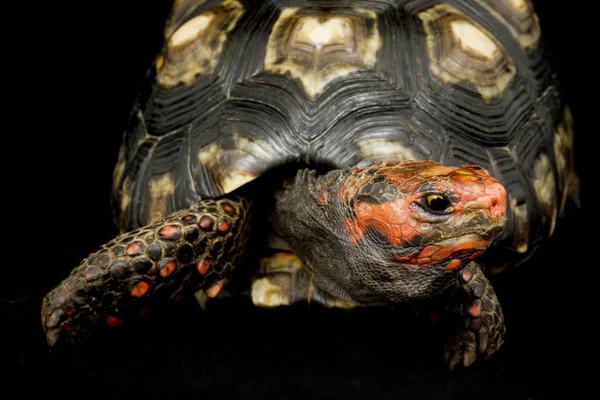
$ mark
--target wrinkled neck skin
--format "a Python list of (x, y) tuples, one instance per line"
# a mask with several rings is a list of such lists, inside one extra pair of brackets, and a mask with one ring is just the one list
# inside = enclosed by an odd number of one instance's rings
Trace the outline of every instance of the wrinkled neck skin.
[[(499, 232), (498, 225), (491, 226), (485, 212), (474, 207), (462, 207), (455, 216), (441, 218), (439, 223), (428, 221), (416, 226), (414, 219), (403, 224), (386, 221), (385, 217), (393, 214), (392, 220), (406, 210), (413, 217), (413, 209), (404, 204), (406, 196), (401, 193), (403, 186), (384, 180), (385, 173), (357, 175), (357, 170), (347, 169), (332, 171), (319, 177), (314, 171), (302, 170), (277, 193), (272, 223), (276, 233), (285, 239), (296, 253), (313, 272), (315, 285), (332, 295), (362, 306), (390, 305), (431, 298), (444, 293), (456, 285), (455, 274), (471, 260), (481, 254)], [(487, 232), (484, 240), (472, 233)], [(454, 238), (459, 236), (466, 241), (458, 243)]]

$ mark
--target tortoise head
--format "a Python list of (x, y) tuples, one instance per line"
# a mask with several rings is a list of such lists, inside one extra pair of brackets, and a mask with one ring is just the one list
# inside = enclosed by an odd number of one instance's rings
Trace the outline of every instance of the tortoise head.
[(383, 162), (360, 168), (333, 171), (321, 176), (305, 171), (298, 174), (294, 182), (286, 187), (277, 197), (275, 228), (291, 245), (300, 257), (313, 270), (316, 284), (334, 295), (364, 305), (399, 303), (412, 299), (432, 297), (441, 293), (452, 285), (454, 273), (484, 252), (503, 229), (506, 210), (506, 192), (503, 186), (484, 169), (476, 165), (444, 166), (430, 161), (414, 162)]

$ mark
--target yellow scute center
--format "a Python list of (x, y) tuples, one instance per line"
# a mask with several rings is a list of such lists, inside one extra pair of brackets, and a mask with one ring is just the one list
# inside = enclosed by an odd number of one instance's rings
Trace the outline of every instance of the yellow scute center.
[(498, 46), (483, 32), (475, 26), (466, 21), (452, 21), (451, 26), (452, 32), (455, 37), (460, 43), (461, 47), (470, 52), (475, 53), (484, 57), (487, 59), (493, 59), (499, 51)]
[(296, 39), (299, 41), (310, 45), (316, 49), (319, 50), (328, 45), (345, 43), (351, 40), (350, 38), (351, 34), (348, 22), (341, 18), (333, 18), (328, 20), (323, 23), (320, 23), (317, 18), (305, 18), (302, 22), (298, 29)]
[(211, 19), (212, 18), (202, 15), (201, 15), (194, 18), (187, 22), (176, 31), (171, 38), (171, 46), (178, 46), (195, 39), (201, 31), (205, 29), (208, 25)]

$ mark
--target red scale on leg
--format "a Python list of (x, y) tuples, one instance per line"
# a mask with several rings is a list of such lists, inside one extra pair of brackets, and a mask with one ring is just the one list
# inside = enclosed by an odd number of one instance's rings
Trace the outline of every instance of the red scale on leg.
[(166, 277), (170, 275), (176, 269), (177, 265), (176, 261), (174, 260), (170, 260), (166, 259), (168, 260), (163, 260), (159, 265), (159, 273), (161, 277)]
[(472, 271), (471, 270), (467, 268), (468, 269), (464, 269), (461, 273), (461, 277), (464, 282), (467, 283), (472, 279), (473, 275)]
[(214, 221), (211, 217), (207, 216), (203, 216), (200, 221), (200, 226), (203, 230), (207, 231), (211, 230), (214, 225)]
[(180, 237), (181, 235), (181, 228), (177, 225), (166, 225), (160, 229), (158, 233), (160, 237), (167, 239), (176, 239)]
[(96, 280), (100, 277), (100, 271), (99, 269), (94, 267), (91, 267), (87, 269), (84, 275), (84, 278), (89, 282)]
[(187, 215), (182, 218), (182, 221), (189, 223), (191, 223), (195, 222), (197, 218), (196, 217), (195, 215), (189, 214), (191, 215)]
[(233, 214), (235, 211), (234, 207), (231, 204), (227, 203), (223, 203), (222, 206), (223, 210), (228, 213), (231, 214)]
[(111, 327), (115, 328), (121, 325), (122, 325), (123, 321), (119, 318), (115, 316), (108, 316), (106, 319), (106, 323)]
[(222, 288), (224, 284), (224, 280), (218, 280), (220, 281), (215, 282), (212, 286), (205, 290), (206, 295), (211, 298), (212, 298), (216, 297)]
[(481, 306), (477, 304), (472, 304), (468, 309), (468, 313), (472, 316), (477, 318), (477, 317), (481, 316)]
[(143, 281), (136, 282), (131, 291), (131, 295), (134, 297), (138, 297), (138, 298), (143, 296), (147, 293), (150, 288), (150, 283), (147, 282), (142, 280)]
[(142, 254), (146, 249), (145, 243), (138, 241), (132, 243), (127, 247), (126, 252), (128, 255), (132, 256)]
[(197, 269), (199, 273), (203, 275), (207, 273), (210, 266), (210, 262), (208, 259), (204, 259), (197, 264)]
[(218, 231), (222, 233), (226, 233), (230, 228), (230, 222), (226, 219), (224, 218), (220, 220), (218, 228)]

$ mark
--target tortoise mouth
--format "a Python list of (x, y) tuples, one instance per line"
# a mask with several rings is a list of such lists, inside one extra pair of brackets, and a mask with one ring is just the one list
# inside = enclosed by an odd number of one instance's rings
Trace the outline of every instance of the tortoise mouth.
[(468, 235), (476, 235), (485, 240), (491, 241), (500, 235), (504, 229), (505, 219), (490, 219), (488, 215), (481, 211), (471, 214), (466, 218), (462, 218), (445, 226), (440, 227), (441, 235), (431, 239), (443, 240), (462, 237)]
[(478, 235), (485, 239), (493, 240), (494, 239), (499, 236), (502, 232), (504, 227), (504, 223), (503, 222), (499, 222), (499, 223), (492, 224), (489, 228), (485, 230), (478, 233)]
[(462, 230), (452, 234), (447, 235), (445, 239), (438, 241), (439, 245), (447, 241), (457, 240), (468, 237), (472, 238), (477, 237), (483, 240), (492, 241), (502, 233), (504, 227), (504, 223), (494, 223), (484, 228), (480, 227), (476, 229), (470, 229)]
[(455, 234), (442, 240), (436, 241), (433, 245), (453, 251), (466, 250), (472, 249), (474, 251), (479, 251), (489, 246), (495, 238), (499, 236), (503, 229), (503, 223), (492, 224), (488, 229), (469, 230), (458, 232)]
[(421, 245), (425, 246), (430, 245), (435, 245), (443, 247), (447, 244), (457, 243), (463, 241), (472, 241), (477, 240), (486, 243), (486, 247), (503, 232), (504, 225), (503, 221), (489, 223), (487, 226), (479, 226), (475, 228), (462, 229), (454, 231), (447, 231), (433, 237)]
[(456, 230), (451, 230), (447, 229), (438, 233), (422, 243), (423, 246), (434, 245), (442, 246), (446, 243), (461, 240), (461, 238), (469, 238), (473, 239), (477, 237), (482, 240), (490, 242), (501, 235), (504, 228), (504, 221), (499, 221), (497, 222), (492, 222), (485, 225), (480, 225), (476, 227), (465, 228)]
[(455, 236), (436, 242), (435, 245), (442, 248), (455, 250), (478, 249), (488, 246), (491, 242), (492, 238), (483, 236), (477, 233), (469, 233), (461, 235)]
[(398, 252), (394, 255), (394, 259), (399, 262), (403, 263), (423, 265), (429, 265), (445, 263), (458, 256), (478, 253), (479, 255), (486, 251), (496, 237), (499, 235), (503, 228), (502, 223), (492, 225), (487, 229), (472, 229), (459, 231), (447, 236), (442, 239), (438, 237), (410, 250), (404, 249)]

